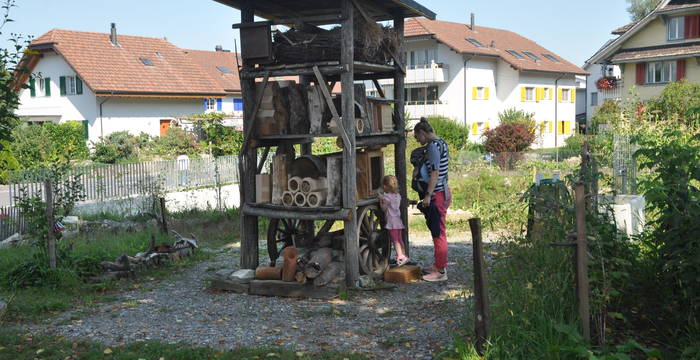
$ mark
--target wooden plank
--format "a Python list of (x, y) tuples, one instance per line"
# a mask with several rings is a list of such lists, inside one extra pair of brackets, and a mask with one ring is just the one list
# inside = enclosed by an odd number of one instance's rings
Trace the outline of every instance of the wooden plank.
[(242, 206), (241, 210), (244, 215), (283, 219), (316, 220), (345, 220), (351, 218), (352, 211), (345, 209), (335, 209), (331, 210), (316, 208), (308, 208), (301, 212), (299, 207), (283, 207), (273, 208), (266, 206), (255, 206), (247, 204)]
[(250, 285), (249, 283), (242, 283), (228, 280), (218, 279), (211, 279), (211, 289), (224, 291), (228, 291), (236, 293), (246, 294), (249, 293)]
[[(341, 5), (342, 12), (346, 19), (342, 24), (341, 33), (341, 65), (348, 70), (341, 74), (342, 104), (344, 114), (341, 128), (345, 129), (343, 139), (344, 146), (343, 157), (343, 208), (355, 211), (356, 207), (356, 170), (355, 132), (354, 105), (354, 92), (353, 88), (354, 78), (354, 23), (353, 19), (354, 9), (350, 0), (342, 0)], [(356, 288), (359, 283), (359, 255), (358, 232), (356, 219), (344, 220), (345, 254), (345, 265), (346, 285), (350, 288)]]
[[(328, 107), (332, 115), (332, 121), (335, 120), (336, 124), (339, 122), (340, 117), (337, 111), (329, 90), (325, 85), (325, 81), (323, 77), (318, 68), (319, 67), (314, 67), (314, 73), (316, 77), (317, 81), (317, 86), (320, 88), (325, 99)], [(340, 127), (340, 133), (343, 143), (344, 149), (354, 149), (353, 145), (350, 141), (348, 133), (351, 131), (354, 136), (354, 120), (352, 126), (350, 130)]]
[(585, 191), (583, 183), (579, 182), (575, 186), (575, 197), (577, 240), (576, 257), (577, 292), (579, 303), (579, 314), (583, 336), (587, 340), (591, 340), (590, 329), (590, 315), (589, 292), (588, 263), (588, 252), (586, 232), (586, 208)]
[(379, 83), (377, 79), (372, 79), (372, 81), (379, 95), (379, 97), (384, 98), (386, 98), (385, 94), (382, 87)]
[[(405, 127), (404, 110), (404, 92), (405, 78), (403, 74), (395, 70), (394, 77), (394, 97), (395, 101), (394, 108), (394, 117), (397, 131), (399, 132), (399, 136), (394, 147), (394, 152), (396, 177), (399, 179), (407, 179), (406, 148), (406, 139), (404, 131)], [(399, 181), (399, 192), (402, 198), (401, 205), (401, 219), (404, 224), (408, 224), (408, 198), (406, 181)], [(397, 50), (399, 54), (404, 54), (404, 21), (403, 17), (396, 17), (394, 20), (394, 26), (398, 39), (399, 47)], [(407, 256), (410, 256), (409, 231), (407, 226), (403, 233), (404, 248)]]
[(282, 203), (282, 197), (283, 193), (287, 190), (287, 168), (288, 160), (286, 154), (280, 154), (273, 157), (272, 174), (274, 180), (272, 186), (272, 196), (271, 200), (272, 204), (281, 205)]
[(322, 125), (323, 121), (323, 115), (325, 107), (322, 97), (323, 96), (319, 87), (317, 86), (309, 86), (307, 89), (308, 113), (310, 128), (309, 132), (314, 135), (321, 134), (323, 131)]
[(279, 280), (251, 280), (249, 292), (251, 295), (274, 296), (306, 298), (323, 299), (331, 299), (336, 297), (338, 292), (337, 287), (328, 285), (324, 286), (316, 286), (311, 283), (288, 282)]
[(263, 153), (260, 160), (258, 164), (256, 173), (261, 173), (263, 170), (264, 165), (267, 160), (270, 151), (270, 147), (269, 146), (264, 148)]
[(52, 184), (50, 179), (44, 179), (44, 187), (46, 203), (46, 215), (48, 231), (47, 238), (47, 248), (49, 260), (49, 265), (51, 269), (56, 269), (57, 263), (56, 255), (55, 232), (55, 224), (53, 208), (53, 193)]
[(475, 317), (476, 347), (480, 354), (482, 354), (484, 345), (488, 338), (490, 327), (490, 320), (488, 296), (484, 268), (484, 263), (482, 243), (481, 226), (479, 218), (471, 218), (469, 221), (470, 229), (472, 234), (473, 252), (474, 285), (475, 297)]
[(372, 111), (368, 103), (366, 96), (366, 89), (364, 84), (354, 84), (354, 95), (355, 101), (360, 107), (362, 111), (362, 121), (364, 125), (363, 130), (357, 134), (368, 134), (374, 131), (378, 131), (378, 129), (374, 129), (371, 123)]

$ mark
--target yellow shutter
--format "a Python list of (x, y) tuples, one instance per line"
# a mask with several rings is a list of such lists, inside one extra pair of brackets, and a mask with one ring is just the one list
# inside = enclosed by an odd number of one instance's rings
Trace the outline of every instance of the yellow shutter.
[(548, 123), (548, 133), (552, 133), (553, 131), (553, 122), (551, 121), (546, 122)]
[(558, 95), (557, 93), (558, 98), (558, 102), (562, 102), (562, 89), (560, 88), (558, 88)]
[(472, 99), (475, 100), (477, 99), (477, 87), (473, 87), (472, 90)]
[(539, 102), (541, 97), (540, 96), (540, 90), (539, 88), (535, 88), (535, 101), (538, 102)]
[(574, 103), (575, 103), (576, 95), (576, 90), (575, 88), (570, 90), (571, 92), (571, 102)]
[(472, 122), (472, 135), (477, 135), (478, 131), (478, 125), (475, 121), (473, 124)]
[(526, 89), (523, 85), (521, 88), (521, 102), (525, 102), (526, 100)]
[(571, 121), (564, 121), (564, 134), (571, 134)]
[(484, 99), (487, 100), (489, 99), (489, 88), (487, 87), (485, 88), (484, 89)]
[(484, 131), (486, 131), (490, 129), (489, 124), (489, 122), (485, 122), (484, 125)]

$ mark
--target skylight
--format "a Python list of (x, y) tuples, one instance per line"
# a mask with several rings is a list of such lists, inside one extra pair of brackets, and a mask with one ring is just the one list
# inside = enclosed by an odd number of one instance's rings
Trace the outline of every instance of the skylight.
[(542, 54), (544, 57), (554, 62), (559, 63), (560, 61), (560, 60), (549, 54)]
[(477, 40), (473, 38), (466, 38), (467, 42), (468, 41), (477, 47), (483, 47), (483, 45)]
[(142, 63), (147, 66), (155, 66), (149, 58), (141, 57), (139, 58)]
[(540, 59), (540, 58), (531, 52), (522, 50), (524, 51), (521, 51), (527, 56), (533, 60), (535, 61), (539, 61)]
[(224, 66), (216, 66), (217, 69), (223, 73), (231, 73), (231, 70), (228, 68)]
[(160, 59), (163, 59), (164, 57), (163, 55), (158, 52), (155, 52), (155, 56)]
[(524, 59), (524, 58), (521, 54), (516, 51), (511, 49), (512, 50), (506, 50), (506, 52), (507, 52), (513, 56), (519, 59)]

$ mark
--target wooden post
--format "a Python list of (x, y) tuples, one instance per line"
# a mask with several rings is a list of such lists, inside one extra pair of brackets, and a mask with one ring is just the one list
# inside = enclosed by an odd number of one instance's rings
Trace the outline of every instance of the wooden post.
[(483, 353), (483, 346), (488, 338), (490, 326), (490, 317), (488, 309), (488, 294), (484, 270), (484, 265), (482, 243), (481, 227), (479, 218), (470, 218), (469, 222), (473, 243), (473, 260), (474, 282), (475, 304), (475, 330), (477, 338), (476, 341), (476, 348), (479, 353)]
[[(343, 208), (350, 210), (352, 215), (356, 210), (356, 162), (355, 139), (354, 96), (354, 28), (353, 15), (354, 9), (351, 0), (341, 0), (341, 11), (344, 17), (341, 30), (341, 54), (340, 65), (346, 70), (341, 74), (342, 104), (342, 124), (349, 139), (349, 147), (343, 148), (343, 167), (342, 174)], [(357, 287), (359, 279), (359, 254), (358, 233), (356, 216), (351, 216), (350, 219), (344, 221), (346, 285), (351, 288)]]
[[(243, 269), (255, 269), (258, 265), (258, 217), (243, 214), (241, 217), (241, 252), (240, 267)], [(250, 204), (255, 202), (255, 178), (257, 167), (256, 148), (247, 146), (244, 153), (239, 155), (240, 167), (240, 201), (244, 204)], [(255, 83), (254, 79), (242, 79), (241, 84), (243, 99), (244, 121), (244, 126), (246, 138), (243, 142), (248, 143), (253, 133), (254, 126), (255, 87)], [(249, 23), (254, 21), (254, 1), (248, 0), (241, 8), (241, 23)], [(244, 71), (252, 69), (254, 65), (244, 59), (242, 66)]]
[[(400, 64), (395, 64), (396, 68), (394, 78), (394, 98), (395, 102), (394, 107), (395, 130), (398, 131), (398, 138), (394, 148), (395, 168), (396, 176), (399, 182), (399, 193), (402, 199), (400, 208), (402, 221), (406, 226), (402, 233), (405, 252), (406, 256), (410, 256), (410, 252), (408, 228), (408, 214), (407, 210), (408, 206), (407, 180), (406, 155), (406, 144), (404, 110), (404, 93), (405, 75), (399, 70)], [(395, 17), (393, 22), (398, 40), (399, 47), (397, 51), (400, 57), (404, 57), (404, 17)], [(400, 59), (403, 64), (406, 59)]]
[(55, 223), (53, 209), (53, 197), (51, 180), (49, 179), (44, 180), (44, 185), (46, 201), (46, 212), (48, 228), (47, 239), (47, 248), (49, 260), (49, 265), (51, 269), (56, 269), (57, 264), (56, 253), (56, 249), (54, 233), (55, 229)]
[(165, 198), (161, 197), (159, 199), (161, 218), (161, 232), (162, 234), (166, 234), (168, 233), (167, 220), (166, 215), (166, 211)]
[(575, 186), (576, 228), (577, 232), (576, 253), (577, 292), (579, 303), (579, 313), (583, 335), (586, 340), (590, 340), (590, 321), (589, 294), (588, 263), (586, 229), (586, 217), (585, 192), (583, 183), (579, 182)]

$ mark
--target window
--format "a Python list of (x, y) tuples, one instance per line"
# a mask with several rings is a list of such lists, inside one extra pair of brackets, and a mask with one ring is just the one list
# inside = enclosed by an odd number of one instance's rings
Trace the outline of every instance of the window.
[(670, 82), (675, 81), (676, 73), (676, 61), (667, 61), (665, 62), (650, 62), (646, 64), (646, 83), (652, 84), (657, 83), (666, 83)]
[(535, 88), (533, 87), (526, 87), (525, 90), (525, 101), (535, 101)]
[(523, 50), (522, 52), (527, 56), (533, 60), (535, 61), (539, 61), (541, 59), (538, 57), (534, 54), (532, 52), (526, 51)]
[(542, 54), (543, 56), (553, 62), (560, 63), (560, 61), (556, 58), (553, 56), (549, 54)]
[(217, 103), (215, 98), (209, 98), (205, 100), (206, 108), (206, 110), (212, 110), (212, 111), (216, 109), (216, 103)]
[(513, 56), (519, 59), (524, 59), (524, 58), (521, 54), (514, 50), (506, 50), (506, 52), (507, 52)]
[(43, 77), (38, 76), (35, 81), (37, 88), (37, 92), (40, 96), (45, 94), (45, 82)]
[(477, 40), (473, 38), (466, 38), (467, 42), (468, 41), (477, 47), (483, 47), (483, 45)]
[(489, 88), (487, 87), (473, 87), (472, 90), (472, 99), (475, 100), (488, 100), (489, 98)]
[(427, 89), (427, 103), (430, 104), (434, 104), (439, 103), (438, 93), (438, 89), (437, 86), (428, 86)]
[(561, 89), (561, 102), (566, 102), (570, 101), (570, 93), (571, 89)]
[(591, 106), (597, 106), (598, 104), (598, 93), (596, 92), (592, 92), (591, 95)]
[(164, 57), (163, 55), (158, 52), (155, 52), (155, 56), (160, 59), (163, 59)]
[(65, 79), (65, 85), (66, 83), (65, 89), (65, 93), (69, 95), (77, 94), (76, 77), (72, 76), (66, 76)]
[(405, 89), (405, 101), (409, 104), (439, 104), (440, 102), (438, 96), (438, 86), (428, 86), (426, 87), (418, 87), (407, 89)]
[(228, 68), (224, 66), (216, 66), (217, 69), (223, 73), (231, 73), (231, 70)]
[(154, 66), (154, 65), (150, 59), (143, 57), (141, 57), (139, 58), (142, 63), (147, 66)]
[(679, 17), (674, 17), (669, 19), (667, 23), (668, 35), (668, 40), (679, 40), (684, 38), (685, 17), (681, 16)]

